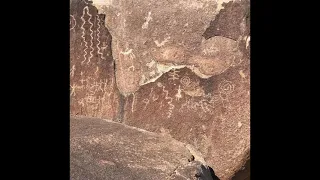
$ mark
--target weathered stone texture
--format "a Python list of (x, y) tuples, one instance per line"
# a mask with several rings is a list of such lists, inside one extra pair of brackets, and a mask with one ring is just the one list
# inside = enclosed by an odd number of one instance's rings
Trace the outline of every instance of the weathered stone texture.
[(193, 180), (197, 173), (201, 180), (213, 180), (212, 176), (208, 167), (199, 162), (188, 162), (188, 159), (191, 155), (183, 143), (177, 141), (169, 137), (124, 125), (119, 123), (100, 119), (78, 118), (71, 118), (70, 127), (70, 149), (71, 179), (97, 179), (120, 180), (166, 180), (164, 179), (179, 180), (182, 176)]
[(248, 155), (250, 143), (249, 84), (249, 68), (243, 65), (231, 68), (223, 74), (206, 79), (202, 79), (197, 76), (187, 68), (179, 69), (175, 69), (166, 73), (156, 81), (143, 86), (135, 93), (127, 98), (125, 109), (124, 123), (141, 128), (156, 132), (161, 132), (166, 133), (179, 140), (193, 145), (200, 151), (210, 166), (222, 177), (229, 177), (241, 167), (244, 160)]
[(183, 65), (188, 66), (198, 74), (203, 77), (208, 77), (222, 73), (232, 64), (233, 59), (241, 58), (242, 55), (237, 46), (237, 41), (223, 37), (217, 37), (207, 40), (203, 36), (211, 21), (218, 14), (219, 10), (220, 1), (208, 0), (199, 0), (195, 1), (185, 0), (175, 1), (177, 0), (138, 0), (132, 1), (121, 0), (117, 1), (108, 1), (104, 4), (99, 1), (94, 3), (99, 7), (100, 12), (106, 14), (106, 24), (112, 36), (112, 50), (116, 65), (116, 70), (117, 84), (120, 91), (123, 95), (128, 95), (138, 90), (140, 85), (144, 84), (160, 76), (163, 72), (159, 66), (164, 65)]
[(221, 180), (230, 179), (245, 163), (249, 157), (250, 145), (250, 31), (249, 0), (234, 1), (226, 0), (137, 0), (133, 1), (119, 0), (94, 0), (94, 4), (102, 14), (97, 19), (97, 9), (85, 1), (77, 0), (71, 7), (71, 72), (71, 113), (87, 116), (118, 120), (125, 124), (172, 137), (177, 140), (189, 145), (197, 160), (212, 167)]
[(82, 0), (71, 0), (70, 19), (70, 101), (71, 115), (83, 115), (91, 117), (101, 117), (111, 119), (116, 119), (119, 105), (119, 94), (116, 87), (114, 72), (114, 62), (112, 57), (111, 44), (111, 36), (105, 26), (105, 22), (104, 21), (105, 15), (101, 14), (98, 14), (98, 10), (93, 6)]

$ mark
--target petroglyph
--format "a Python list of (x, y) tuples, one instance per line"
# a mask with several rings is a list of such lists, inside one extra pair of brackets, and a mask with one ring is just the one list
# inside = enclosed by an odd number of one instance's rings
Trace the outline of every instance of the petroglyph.
[(89, 3), (92, 3), (92, 1), (82, 0), (80, 1), (84, 2), (87, 6)]
[(76, 96), (76, 90), (79, 89), (81, 89), (79, 90), (83, 89), (83, 88), (82, 84), (81, 86), (74, 84), (72, 85), (70, 85), (71, 91), (70, 92), (70, 96)]
[(146, 66), (150, 68), (152, 68), (155, 64), (156, 66), (156, 62), (153, 60), (148, 63), (146, 63)]
[(98, 15), (96, 16), (97, 22), (97, 27), (98, 25), (97, 32), (97, 41), (98, 43), (96, 44), (98, 51), (97, 53), (100, 55), (101, 59), (105, 59), (103, 60), (107, 59), (104, 57), (102, 52), (101, 51), (100, 45), (101, 41), (100, 40), (101, 37), (100, 32), (101, 34), (100, 29), (101, 29), (100, 20), (99, 16)]
[(246, 40), (246, 50), (248, 48), (250, 41), (250, 36), (248, 36)]
[(205, 94), (203, 88), (200, 86), (199, 85), (200, 82), (198, 78), (196, 79), (194, 80), (196, 81), (191, 81), (191, 79), (187, 76), (183, 76), (180, 80), (180, 82), (183, 88), (183, 92), (188, 95), (191, 96), (195, 97), (196, 96), (204, 96)]
[(224, 94), (227, 95), (231, 94), (234, 90), (235, 86), (233, 83), (234, 82), (228, 81), (224, 79), (224, 80), (220, 82), (218, 89), (220, 94)]
[(245, 79), (246, 77), (246, 76), (243, 71), (244, 70), (240, 70), (239, 73), (241, 77), (241, 78)]
[(186, 100), (186, 102), (182, 104), (180, 110), (179, 108), (179, 112), (184, 112), (186, 110), (191, 110), (198, 113), (207, 113), (212, 115), (213, 113), (213, 109), (215, 108), (214, 104), (210, 99), (206, 98), (200, 99), (201, 100), (196, 100), (196, 99), (192, 97), (192, 98)]
[(70, 85), (71, 90), (70, 95), (71, 97), (72, 95), (75, 96), (75, 85)]
[(122, 50), (120, 53), (120, 54), (127, 55), (129, 55), (131, 59), (135, 58), (135, 56), (132, 51), (133, 51), (133, 49), (129, 49), (129, 51), (127, 48), (127, 50), (123, 52)]
[(157, 47), (161, 47), (165, 45), (165, 43), (167, 43), (169, 41), (170, 37), (166, 37), (163, 41), (159, 43), (159, 42), (160, 41), (156, 40), (153, 42), (155, 43)]
[(97, 77), (99, 69), (99, 68), (97, 65), (96, 70), (94, 73)]
[(93, 56), (93, 50), (94, 52), (93, 43), (93, 29), (92, 31), (93, 24), (90, 20), (92, 19), (92, 13), (91, 15), (88, 8), (87, 13), (89, 17), (88, 21), (90, 25), (89, 32), (90, 30), (90, 50), (91, 48), (90, 53), (90, 55), (88, 60), (87, 63), (88, 64), (90, 63), (91, 59)]
[(144, 100), (142, 101), (145, 105), (143, 109), (144, 109), (144, 111), (149, 103), (149, 99), (148, 98), (144, 98), (146, 99), (142, 99)]
[(162, 86), (162, 89), (165, 94), (165, 99), (168, 100), (169, 98), (169, 101), (167, 102), (169, 106), (168, 113), (167, 114), (167, 118), (170, 118), (172, 115), (173, 110), (175, 106), (172, 104), (172, 102), (173, 98), (168, 96), (168, 92), (169, 94), (168, 90), (165, 90), (165, 86)]
[(172, 72), (168, 72), (170, 73), (167, 75), (171, 76), (167, 79), (169, 80), (173, 80), (172, 81), (180, 79), (179, 78), (179, 74), (177, 74), (181, 71), (178, 71), (175, 69), (174, 68)]
[(134, 92), (133, 95), (131, 107), (131, 112), (133, 113), (134, 112), (134, 108), (136, 97)]
[(71, 31), (72, 29), (73, 31), (76, 26), (76, 20), (74, 16), (72, 15), (70, 15), (70, 28), (71, 26), (70, 31)]
[(133, 64), (133, 60), (135, 57), (134, 52), (133, 54), (133, 49), (128, 49), (128, 48), (123, 52), (124, 51), (120, 51), (120, 54), (127, 56), (129, 56), (130, 60), (131, 60), (132, 64), (128, 69), (128, 70), (135, 71), (135, 66)]
[(84, 26), (86, 22), (84, 18), (84, 16), (89, 9), (88, 6), (86, 6), (83, 8), (82, 15), (81, 17), (80, 17), (82, 21), (81, 30), (82, 28), (82, 37), (81, 35), (84, 45), (85, 43), (84, 56), (83, 54), (84, 59), (81, 63), (81, 64), (85, 64), (84, 63), (87, 59), (87, 51), (88, 47), (87, 43), (88, 44), (85, 38), (85, 31), (86, 33)]
[(182, 97), (181, 93), (181, 89), (180, 85), (179, 85), (177, 93), (175, 96), (177, 101), (179, 101)]
[(70, 70), (70, 76), (73, 77), (74, 77), (74, 73), (76, 68), (75, 69), (75, 65), (74, 64)]
[(153, 20), (152, 19), (151, 14), (151, 12), (148, 12), (148, 16), (145, 18), (146, 20), (142, 26), (142, 29), (147, 29), (148, 27), (149, 21)]

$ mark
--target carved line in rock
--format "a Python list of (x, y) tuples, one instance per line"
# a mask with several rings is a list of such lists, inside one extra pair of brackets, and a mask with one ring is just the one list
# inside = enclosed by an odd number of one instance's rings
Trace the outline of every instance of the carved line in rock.
[(165, 86), (162, 86), (162, 89), (165, 94), (165, 99), (168, 100), (168, 99), (170, 100), (166, 103), (170, 106), (169, 107), (167, 114), (167, 118), (170, 118), (172, 115), (173, 110), (175, 106), (172, 104), (173, 98), (169, 96), (168, 95), (169, 91), (168, 93), (168, 90), (165, 90)]
[(87, 65), (90, 63), (91, 59), (93, 56), (93, 50), (94, 52), (93, 43), (93, 29), (92, 31), (93, 24), (90, 20), (92, 19), (92, 13), (91, 15), (88, 8), (87, 13), (89, 16), (88, 23), (89, 21), (90, 27), (89, 29), (90, 33), (90, 38), (91, 36), (90, 43), (90, 47), (91, 51), (90, 52), (90, 56), (88, 60)]
[(70, 17), (70, 27), (73, 23), (71, 22), (74, 22), (74, 25), (70, 28), (70, 32), (72, 30), (76, 30), (74, 29), (76, 26), (76, 20), (74, 16), (72, 15), (70, 15), (71, 19)]
[(97, 31), (97, 42), (98, 42), (96, 46), (97, 46), (98, 52), (99, 56), (100, 54), (101, 59), (106, 60), (106, 58), (104, 57), (102, 52), (101, 51), (100, 45), (101, 41), (100, 40), (101, 36), (100, 33), (101, 33), (100, 31), (101, 27), (100, 22), (101, 24), (101, 21), (98, 15), (97, 14), (97, 18), (96, 16), (98, 22), (97, 25), (98, 26)]
[(83, 9), (81, 18), (82, 22), (83, 22), (81, 26), (82, 32), (82, 36), (81, 36), (85, 45), (84, 53), (83, 57), (84, 55), (84, 59), (81, 63), (81, 64), (85, 64), (84, 63), (87, 59), (87, 52), (86, 50), (88, 49), (88, 45), (86, 44), (88, 44), (85, 38), (85, 34), (86, 30), (85, 30), (84, 26), (86, 22), (84, 18), (84, 16), (86, 13), (85, 9), (86, 10), (89, 11), (88, 6), (85, 6), (87, 7), (83, 7), (85, 8)]

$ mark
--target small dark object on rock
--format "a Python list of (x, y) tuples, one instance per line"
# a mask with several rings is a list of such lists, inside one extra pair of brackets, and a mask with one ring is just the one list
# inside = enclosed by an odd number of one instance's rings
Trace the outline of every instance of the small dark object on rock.
[(190, 158), (188, 158), (188, 162), (194, 161), (194, 159), (195, 159), (193, 155), (192, 154)]
[(195, 177), (199, 178), (197, 177), (201, 177), (201, 174), (200, 173), (196, 173), (195, 176)]

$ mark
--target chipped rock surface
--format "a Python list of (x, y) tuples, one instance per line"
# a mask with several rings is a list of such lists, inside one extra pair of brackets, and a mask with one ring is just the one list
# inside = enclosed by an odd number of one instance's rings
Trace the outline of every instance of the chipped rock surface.
[[(105, 23), (112, 36), (112, 50), (116, 65), (117, 86), (122, 94), (127, 95), (138, 90), (140, 85), (160, 76), (163, 73), (160, 66), (165, 65), (169, 66), (180, 65), (190, 66), (199, 76), (205, 77), (220, 74), (231, 66), (233, 59), (237, 58), (241, 58), (242, 54), (239, 50), (237, 41), (226, 37), (214, 37), (209, 40), (203, 37), (203, 34), (210, 25), (210, 21), (214, 19), (221, 9), (221, 5), (222, 1), (208, 0), (141, 0), (130, 1), (124, 0), (110, 1), (112, 0), (102, 1), (92, 1), (98, 8), (100, 13), (106, 14)], [(153, 66), (146, 65), (155, 62)]]
[(171, 137), (182, 143), (187, 144), (186, 148), (194, 155), (196, 160), (213, 168), (217, 176), (223, 180), (231, 179), (234, 175), (246, 162), (250, 154), (250, 27), (249, 0), (234, 1), (224, 0), (137, 0), (133, 1), (119, 0), (94, 0), (93, 4), (84, 0), (73, 0), (71, 7), (70, 25), (71, 47), (70, 82), (71, 114), (116, 120), (124, 124)]
[(97, 179), (120, 180), (136, 179), (143, 180), (151, 180), (168, 179), (177, 180), (183, 177), (193, 179), (197, 173), (201, 180), (214, 180), (208, 167), (199, 162), (188, 162), (188, 159), (191, 155), (183, 143), (177, 141), (170, 137), (150, 132), (111, 121), (89, 118), (71, 118), (70, 123), (70, 171), (71, 179)]

